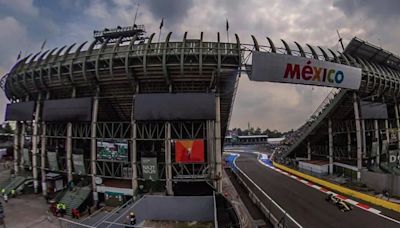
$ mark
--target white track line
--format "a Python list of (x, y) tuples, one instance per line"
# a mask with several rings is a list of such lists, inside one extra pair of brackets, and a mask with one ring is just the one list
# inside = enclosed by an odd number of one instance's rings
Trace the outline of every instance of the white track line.
[[(287, 176), (300, 182), (321, 192), (328, 194), (332, 194), (337, 197), (348, 203), (349, 203), (361, 209), (377, 215), (394, 222), (400, 224), (400, 221), (397, 220), (382, 214), (381, 211), (364, 204), (353, 200), (344, 196), (328, 190), (320, 186), (296, 176), (288, 173), (287, 172), (273, 166), (264, 163), (259, 157), (257, 158), (258, 162), (267, 167)], [(256, 152), (254, 153), (259, 155), (262, 153)]]

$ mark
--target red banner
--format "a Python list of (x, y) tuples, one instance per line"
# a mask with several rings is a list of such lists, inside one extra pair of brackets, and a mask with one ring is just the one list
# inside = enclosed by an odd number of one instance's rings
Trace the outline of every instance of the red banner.
[(180, 163), (193, 162), (204, 162), (204, 140), (177, 140), (175, 146), (175, 161)]

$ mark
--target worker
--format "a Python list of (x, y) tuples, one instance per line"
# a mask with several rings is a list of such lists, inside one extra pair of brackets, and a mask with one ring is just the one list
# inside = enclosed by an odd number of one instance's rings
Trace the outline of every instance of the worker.
[(56, 208), (56, 215), (57, 217), (60, 213), (61, 215), (61, 203), (57, 203)]
[(66, 205), (63, 203), (61, 203), (61, 217), (63, 217), (66, 212)]
[(72, 217), (76, 219), (79, 219), (80, 218), (80, 214), (79, 210), (78, 210), (75, 208), (74, 207), (71, 211), (72, 213)]
[(5, 193), (6, 189), (5, 191), (4, 187), (1, 191), (1, 193), (4, 197)]
[(4, 200), (7, 204), (8, 200), (8, 195), (6, 194), (4, 194)]
[(130, 221), (130, 225), (135, 225), (136, 223), (136, 217), (134, 213), (135, 212), (130, 212), (129, 221)]
[(16, 195), (16, 192), (13, 188), (11, 191), (11, 196), (13, 199)]

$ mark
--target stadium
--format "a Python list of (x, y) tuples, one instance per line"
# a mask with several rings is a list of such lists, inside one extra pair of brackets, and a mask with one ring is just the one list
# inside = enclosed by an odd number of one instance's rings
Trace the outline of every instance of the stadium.
[[(243, 44), (235, 33), (235, 42), (222, 42), (218, 32), (214, 41), (203, 41), (203, 32), (196, 38), (189, 38), (185, 32), (181, 41), (170, 41), (170, 32), (162, 42), (154, 42), (154, 33), (147, 36), (143, 24), (94, 32), (94, 40), (39, 52), (20, 59), (2, 79), (2, 87), (11, 103), (7, 106), (6, 121), (16, 121), (16, 132), (14, 136), (14, 170), (18, 177), (32, 179), (35, 192), (39, 192), (48, 197), (56, 197), (61, 190), (72, 185), (77, 186), (81, 195), (78, 206), (89, 200), (120, 206), (139, 195), (158, 193), (169, 196), (212, 196), (214, 192), (222, 193), (222, 156), (225, 134), (228, 128), (239, 77), (242, 72), (247, 73), (252, 81), (268, 81), (256, 78), (255, 73), (259, 67), (253, 56), (253, 64), (249, 63), (254, 53), (288, 56), (360, 69), (360, 88), (334, 88), (307, 122), (281, 142), (273, 154), (273, 159), (277, 162), (309, 170), (315, 166), (327, 173), (339, 173), (358, 180), (372, 181), (377, 175), (381, 178), (397, 178), (400, 171), (396, 158), (400, 145), (398, 97), (400, 93), (400, 61), (399, 56), (354, 37), (343, 52), (317, 46), (289, 43), (284, 40), (275, 43), (269, 38), (263, 39), (264, 46), (252, 35), (253, 44)], [(345, 76), (336, 73), (335, 82), (339, 85)], [(376, 186), (398, 192), (398, 186)]]

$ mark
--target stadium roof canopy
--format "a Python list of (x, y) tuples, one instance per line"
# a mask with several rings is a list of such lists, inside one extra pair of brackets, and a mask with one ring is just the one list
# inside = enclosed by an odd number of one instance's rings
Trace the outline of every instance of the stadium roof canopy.
[(349, 54), (355, 56), (381, 64), (385, 65), (397, 70), (400, 70), (400, 58), (399, 56), (388, 51), (382, 48), (372, 44), (360, 39), (361, 38), (354, 37), (347, 46), (344, 51), (345, 54)]

